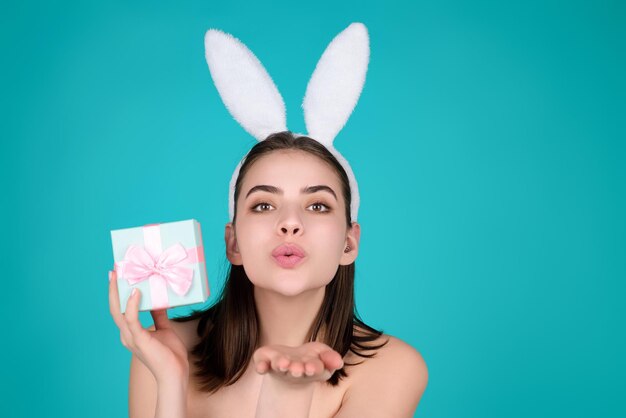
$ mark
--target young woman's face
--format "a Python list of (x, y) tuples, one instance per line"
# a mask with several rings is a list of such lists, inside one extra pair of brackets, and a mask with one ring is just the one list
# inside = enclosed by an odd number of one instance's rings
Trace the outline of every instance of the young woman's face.
[[(316, 157), (300, 150), (277, 151), (262, 157), (251, 166), (243, 181), (237, 202), (236, 226), (226, 225), (227, 254), (232, 264), (242, 264), (253, 285), (286, 295), (293, 296), (309, 290), (326, 286), (333, 278), (340, 264), (349, 264), (353, 262), (358, 251), (359, 227), (355, 222), (349, 230), (346, 225), (345, 206), (338, 176), (331, 167)], [(272, 253), (282, 244), (295, 244), (303, 250), (304, 256), (294, 265), (290, 265), (291, 255), (283, 265)], [(348, 244), (351, 248), (349, 252), (344, 251)]]

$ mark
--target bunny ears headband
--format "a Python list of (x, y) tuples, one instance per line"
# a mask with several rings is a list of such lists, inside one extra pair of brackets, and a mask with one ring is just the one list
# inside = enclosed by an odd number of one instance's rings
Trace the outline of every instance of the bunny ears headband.
[[(347, 161), (333, 146), (334, 139), (345, 124), (356, 105), (364, 84), (369, 60), (369, 40), (366, 26), (360, 23), (353, 23), (334, 38), (323, 53), (309, 81), (303, 103), (304, 114), (308, 136), (323, 144), (338, 160), (348, 175), (352, 197), (350, 207), (352, 220), (357, 221), (359, 198), (357, 183), (353, 172)], [(212, 78), (226, 107), (237, 122), (258, 141), (262, 141), (271, 134), (287, 130), (285, 104), (277, 88), (259, 60), (243, 43), (230, 35), (211, 28), (205, 35), (205, 55)], [(237, 166), (231, 179), (229, 194), (229, 215), (232, 222), (234, 214), (234, 187), (244, 158)]]

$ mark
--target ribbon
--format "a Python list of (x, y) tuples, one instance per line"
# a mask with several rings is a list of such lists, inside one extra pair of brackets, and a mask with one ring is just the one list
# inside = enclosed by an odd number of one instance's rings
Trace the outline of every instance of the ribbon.
[(172, 289), (173, 291), (182, 296), (187, 293), (192, 283), (193, 269), (181, 266), (181, 264), (187, 257), (187, 252), (181, 244), (177, 243), (166, 250), (156, 259), (151, 256), (144, 248), (132, 245), (128, 249), (124, 258), (125, 266), (124, 276), (132, 286), (146, 279), (148, 279), (153, 275), (160, 275)]
[(177, 243), (162, 251), (160, 229), (159, 224), (151, 224), (143, 227), (145, 247), (133, 245), (129, 246), (122, 261), (118, 263), (121, 271), (121, 276), (128, 281), (131, 286), (149, 279), (152, 304), (152, 309), (160, 309), (168, 306), (167, 286), (169, 286), (177, 295), (184, 296), (191, 288), (194, 271), (186, 265), (201, 262), (203, 258), (202, 245), (188, 250), (182, 244)]

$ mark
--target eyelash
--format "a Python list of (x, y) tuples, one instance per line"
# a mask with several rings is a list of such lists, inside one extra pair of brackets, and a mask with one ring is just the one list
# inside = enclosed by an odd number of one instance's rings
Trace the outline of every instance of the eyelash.
[[(330, 212), (332, 208), (326, 204), (322, 202), (315, 202), (308, 206), (320, 205), (325, 207), (327, 209), (319, 211), (313, 211), (315, 212), (322, 213), (326, 213)], [(258, 210), (254, 209), (261, 205), (267, 205), (272, 206), (270, 203), (266, 202), (260, 202), (255, 204), (251, 207), (251, 211), (259, 213), (263, 212), (267, 212), (263, 210)]]

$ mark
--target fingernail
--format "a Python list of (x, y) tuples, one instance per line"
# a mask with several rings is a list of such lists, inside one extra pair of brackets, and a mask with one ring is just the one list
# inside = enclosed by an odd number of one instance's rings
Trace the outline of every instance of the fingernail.
[(112, 271), (109, 271), (108, 274), (109, 278), (109, 282), (111, 281), (112, 277)]
[(133, 288), (131, 292), (131, 297), (132, 297), (137, 293), (137, 289), (135, 288)]

